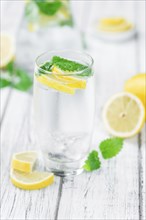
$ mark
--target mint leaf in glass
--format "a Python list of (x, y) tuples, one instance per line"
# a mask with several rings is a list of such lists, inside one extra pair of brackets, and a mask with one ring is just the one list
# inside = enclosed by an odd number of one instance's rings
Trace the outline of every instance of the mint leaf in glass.
[(116, 137), (108, 139), (107, 139), (101, 142), (99, 147), (102, 155), (104, 159), (109, 159), (117, 155), (121, 150), (123, 146), (123, 139), (121, 138)]
[(37, 0), (33, 0), (35, 4), (36, 4), (39, 9), (43, 14), (52, 16), (52, 15), (56, 14), (56, 13), (60, 8), (62, 6), (62, 2), (59, 0), (55, 0), (51, 2), (50, 2), (46, 0), (41, 0), (43, 1)]
[(57, 67), (63, 71), (70, 72), (77, 72), (84, 71), (81, 73), (76, 75), (81, 76), (89, 76), (93, 73), (92, 72), (91, 68), (88, 68), (88, 66), (82, 64), (75, 61), (69, 60), (58, 56), (54, 56), (51, 61), (53, 65), (53, 66)]
[(98, 156), (98, 152), (95, 150), (93, 150), (88, 156), (87, 160), (86, 160), (84, 165), (83, 168), (87, 171), (91, 171), (99, 169), (101, 164), (100, 160)]
[(52, 63), (47, 61), (48, 62), (43, 63), (45, 64), (40, 65), (40, 68), (46, 71), (51, 71)]

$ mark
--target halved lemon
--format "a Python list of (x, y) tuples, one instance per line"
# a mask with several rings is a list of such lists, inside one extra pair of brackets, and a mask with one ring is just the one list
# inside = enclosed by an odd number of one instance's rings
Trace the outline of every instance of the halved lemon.
[(144, 107), (142, 103), (137, 97), (130, 93), (124, 92), (112, 96), (106, 104), (103, 111), (103, 119), (106, 127), (110, 134), (114, 136), (125, 138), (127, 138), (135, 135), (140, 132), (144, 124), (145, 114), (145, 112)]
[(14, 41), (12, 36), (8, 34), (4, 33), (1, 33), (0, 36), (0, 49), (1, 47), (0, 56), (0, 68), (3, 68), (4, 67), (10, 62), (14, 59), (15, 52)]
[(23, 152), (14, 154), (12, 158), (12, 162), (11, 165), (12, 169), (18, 170), (19, 171), (28, 173), (32, 172), (33, 167), (37, 159), (38, 154), (36, 153), (38, 152), (33, 151), (35, 152), (31, 151), (27, 151), (29, 152)]
[(35, 190), (39, 189), (44, 188), (53, 183), (54, 181), (54, 174), (52, 173), (45, 172), (41, 172), (35, 171), (31, 173), (24, 173), (14, 170), (12, 170), (10, 175), (11, 181), (16, 187), (26, 190)]
[(47, 86), (56, 90), (66, 93), (74, 95), (73, 94), (75, 93), (75, 89), (58, 80), (56, 79), (52, 76), (48, 76), (41, 74), (43, 75), (37, 76), (36, 75), (36, 80), (43, 85)]
[[(55, 67), (53, 67), (52, 70), (53, 74), (54, 73), (55, 78), (65, 83), (69, 86), (73, 88), (84, 89), (86, 88), (86, 80), (72, 76), (65, 76), (65, 72), (61, 71), (59, 68)], [(57, 75), (55, 75), (56, 72)]]

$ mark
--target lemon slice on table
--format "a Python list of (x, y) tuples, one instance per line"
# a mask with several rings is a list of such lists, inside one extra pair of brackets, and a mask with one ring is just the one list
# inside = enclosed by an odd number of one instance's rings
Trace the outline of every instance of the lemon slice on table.
[(125, 138), (127, 138), (135, 135), (140, 132), (144, 124), (145, 113), (144, 108), (142, 103), (137, 97), (130, 93), (124, 92), (112, 96), (106, 104), (103, 111), (103, 119), (106, 127), (110, 134), (114, 136)]
[(4, 67), (10, 62), (14, 59), (15, 53), (14, 41), (12, 36), (8, 34), (4, 33), (1, 33), (0, 36), (0, 49), (1, 47), (0, 56), (0, 68), (3, 68)]
[(37, 159), (38, 154), (36, 154), (38, 153), (34, 151), (34, 152), (29, 151), (27, 152), (23, 152), (14, 154), (12, 158), (12, 160), (11, 167), (16, 170), (28, 173), (32, 172), (33, 167)]
[(42, 74), (43, 75), (36, 76), (36, 80), (43, 85), (65, 93), (72, 94), (72, 96), (75, 92), (75, 89), (71, 87), (70, 87), (64, 83), (63, 83), (60, 81), (51, 76), (47, 76)]
[(35, 171), (31, 173), (24, 173), (14, 170), (12, 170), (10, 175), (11, 181), (16, 187), (26, 190), (35, 190), (39, 189), (44, 188), (53, 183), (54, 181), (54, 174), (52, 173), (45, 172), (41, 172)]
[[(59, 68), (55, 67), (52, 68), (52, 72), (53, 72), (56, 79), (60, 80), (60, 81), (65, 83), (69, 86), (73, 88), (84, 89), (86, 88), (86, 80), (83, 80), (83, 79), (72, 76), (65, 76), (65, 72), (61, 71)], [(57, 75), (54, 74), (56, 73)]]

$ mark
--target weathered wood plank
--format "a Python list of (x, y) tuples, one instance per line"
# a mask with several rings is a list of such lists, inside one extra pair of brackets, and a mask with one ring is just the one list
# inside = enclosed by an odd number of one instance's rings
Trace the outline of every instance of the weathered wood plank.
[[(102, 220), (117, 219), (131, 219), (135, 220), (139, 219), (139, 161), (138, 157), (139, 153), (137, 139), (136, 137), (129, 140), (125, 141), (124, 148), (118, 157), (109, 161), (102, 161), (102, 168), (98, 171), (91, 173), (85, 173), (71, 180), (65, 179), (63, 183), (62, 195), (61, 195), (58, 219), (98, 219)], [(108, 136), (108, 134), (105, 130), (101, 118), (101, 114), (103, 106), (108, 97), (114, 93), (122, 91), (124, 81), (136, 72), (136, 40), (132, 40), (121, 44), (110, 44), (89, 38), (88, 42), (90, 46), (89, 51), (92, 54), (95, 61), (95, 69), (97, 76), (97, 89), (96, 98), (97, 100), (96, 127), (93, 140), (92, 148), (97, 148), (100, 141)], [(134, 21), (134, 2), (106, 2), (106, 6), (104, 7), (105, 2), (96, 2), (91, 13), (94, 17), (93, 21), (97, 13), (98, 17), (106, 15), (108, 11), (115, 12), (118, 16), (120, 11), (126, 16)]]
[[(6, 0), (7, 1), (1, 1), (1, 31), (4, 32), (11, 34), (13, 37), (14, 35), (14, 40), (17, 35), (17, 31), (19, 30), (19, 26), (22, 18), (24, 6), (24, 1), (17, 1), (13, 0), (13, 4), (11, 3), (10, 5), (10, 1)], [(0, 91), (0, 97), (1, 101), (0, 110), (0, 118), (1, 124), (4, 117), (5, 112), (7, 108), (7, 105), (11, 97), (11, 88), (6, 88), (1, 90)], [(16, 12), (16, 7), (17, 9), (17, 15)], [(14, 43), (16, 43), (15, 40)]]
[(30, 95), (13, 90), (11, 99), (8, 105), (6, 113), (5, 118), (2, 124), (1, 137), (2, 135), (1, 147), (2, 169), (1, 177), (2, 181), (1, 196), (1, 204), (2, 202), (1, 211), (1, 219), (54, 219), (56, 208), (58, 194), (59, 184), (59, 178), (55, 177), (55, 184), (47, 188), (40, 190), (30, 192), (21, 190), (14, 187), (10, 182), (9, 176), (10, 166), (10, 160), (13, 153), (28, 150), (35, 150), (29, 138), (30, 134), (30, 113), (31, 101), (32, 97)]
[(3, 119), (7, 106), (8, 102), (10, 97), (11, 89), (9, 88), (5, 88), (1, 90), (0, 91), (0, 122), (1, 124)]
[[(8, 104), (8, 108), (2, 126), (2, 170), (2, 188), (1, 192), (2, 202), (2, 219), (60, 219), (64, 220), (73, 219), (100, 219), (104, 220), (114, 219), (145, 220), (145, 215), (144, 211), (145, 191), (145, 135), (143, 130), (140, 145), (140, 155), (137, 142), (137, 137), (126, 141), (124, 148), (118, 157), (109, 161), (102, 161), (102, 169), (93, 173), (85, 173), (74, 178), (60, 179), (56, 177), (55, 184), (43, 190), (27, 192), (14, 188), (9, 180), (9, 172), (10, 160), (12, 153), (17, 151), (35, 149), (31, 147), (30, 130), (30, 114), (31, 96), (13, 91), (12, 98)], [(95, 68), (97, 76), (97, 91), (96, 95), (97, 103), (97, 108), (96, 127), (93, 139), (92, 148), (97, 148), (99, 142), (108, 135), (104, 128), (101, 118), (101, 114), (103, 105), (109, 96), (117, 92), (122, 90), (124, 81), (137, 72), (137, 58), (136, 41), (130, 41), (123, 44), (109, 44), (90, 38), (88, 42), (89, 47), (88, 52), (92, 54), (95, 60)], [(104, 1), (92, 1), (96, 3), (92, 8), (91, 14), (98, 17), (107, 15), (108, 11), (115, 12), (119, 15), (119, 11), (130, 19), (134, 19), (134, 5), (132, 1), (125, 2), (121, 1), (112, 2), (108, 1), (105, 6)], [(139, 59), (140, 64), (139, 70), (143, 72), (145, 63), (142, 58), (144, 53), (144, 38), (139, 43), (140, 47), (138, 46), (140, 53)], [(139, 12), (139, 24), (144, 22), (142, 21), (141, 10), (136, 8)], [(18, 62), (24, 66), (24, 60), (22, 56)], [(62, 48), (59, 41), (56, 47)], [(7, 100), (3, 97), (3, 103)], [(94, 21), (92, 15), (90, 20)], [(139, 186), (141, 187), (140, 192), (139, 196)], [(141, 4), (140, 8), (144, 8)], [(141, 202), (139, 201), (140, 196)]]
[[(146, 177), (145, 175), (146, 171), (145, 167), (146, 161), (146, 132), (145, 134), (146, 129), (145, 127), (139, 136), (138, 135), (139, 151), (139, 212), (140, 218), (141, 220), (145, 220), (146, 218)], [(145, 51), (146, 45), (145, 40), (146, 36), (145, 25), (145, 20), (146, 14), (145, 7), (145, 3), (146, 2), (142, 1), (138, 4), (136, 1), (135, 6), (139, 10), (135, 10), (136, 16), (136, 18), (139, 18), (136, 23), (138, 32), (139, 32), (137, 43), (137, 71), (138, 73), (142, 72), (143, 73), (145, 72), (146, 74), (146, 67), (145, 63), (146, 57), (146, 49)]]

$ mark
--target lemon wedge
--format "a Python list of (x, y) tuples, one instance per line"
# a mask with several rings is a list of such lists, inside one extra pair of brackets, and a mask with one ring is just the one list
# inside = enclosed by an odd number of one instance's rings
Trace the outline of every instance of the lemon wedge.
[[(55, 67), (53, 67), (52, 70), (53, 74), (54, 73), (55, 78), (59, 80), (64, 83), (66, 83), (69, 87), (81, 89), (85, 89), (86, 87), (86, 80), (83, 80), (83, 79), (72, 76), (65, 76), (65, 72), (61, 71), (59, 68)], [(55, 75), (56, 72), (57, 75)]]
[(47, 86), (56, 90), (66, 93), (74, 95), (73, 94), (75, 93), (75, 89), (69, 86), (61, 81), (60, 81), (56, 79), (52, 76), (48, 76), (41, 74), (43, 75), (36, 76), (36, 80), (43, 85)]
[(127, 92), (129, 92), (137, 96), (142, 102), (145, 108), (146, 108), (146, 73), (140, 73), (136, 75), (131, 78), (125, 82), (124, 89)]
[(12, 170), (10, 176), (11, 182), (17, 187), (26, 190), (35, 190), (39, 189), (44, 188), (53, 183), (54, 181), (54, 175), (53, 173), (41, 172), (35, 171), (31, 173), (24, 173), (14, 170)]
[(1, 50), (0, 55), (0, 68), (3, 68), (4, 67), (10, 62), (14, 59), (15, 52), (14, 41), (12, 36), (8, 34), (4, 33), (1, 33), (0, 36), (0, 46)]
[(137, 97), (130, 93), (124, 92), (112, 96), (106, 104), (103, 111), (103, 119), (106, 127), (110, 134), (114, 136), (125, 138), (127, 138), (135, 135), (140, 132), (144, 124), (145, 114), (145, 112), (144, 107), (142, 103)]
[(37, 158), (37, 154), (38, 156), (37, 152), (33, 151), (35, 152), (27, 151), (29, 152), (23, 152), (14, 154), (12, 158), (12, 162), (11, 165), (12, 169), (13, 169), (24, 172), (28, 173), (32, 172), (32, 170)]

